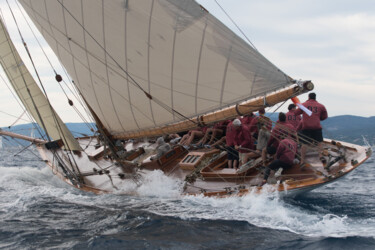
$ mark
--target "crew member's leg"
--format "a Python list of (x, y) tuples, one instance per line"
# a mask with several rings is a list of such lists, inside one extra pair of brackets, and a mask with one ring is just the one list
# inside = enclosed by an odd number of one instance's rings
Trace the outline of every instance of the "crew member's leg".
[(202, 131), (192, 131), (191, 136), (187, 139), (186, 144), (186, 145), (190, 145), (194, 139), (198, 138), (202, 138), (204, 135)]
[(281, 166), (281, 168), (286, 169), (291, 167), (291, 165), (285, 163), (277, 159), (277, 160), (272, 161), (272, 163), (267, 166), (265, 170), (264, 177), (262, 183), (262, 185), (266, 183), (270, 174), (270, 171), (273, 170), (278, 170)]

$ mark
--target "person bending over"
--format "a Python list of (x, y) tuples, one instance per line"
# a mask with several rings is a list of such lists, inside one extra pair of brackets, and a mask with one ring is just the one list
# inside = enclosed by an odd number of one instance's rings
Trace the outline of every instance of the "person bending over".
[(261, 184), (262, 185), (266, 184), (271, 170), (278, 170), (279, 168), (286, 169), (291, 168), (296, 155), (297, 149), (297, 143), (293, 140), (291, 138), (287, 138), (282, 140), (281, 140), (277, 149), (276, 155), (276, 159), (271, 162), (272, 163), (268, 165), (265, 170), (264, 177)]

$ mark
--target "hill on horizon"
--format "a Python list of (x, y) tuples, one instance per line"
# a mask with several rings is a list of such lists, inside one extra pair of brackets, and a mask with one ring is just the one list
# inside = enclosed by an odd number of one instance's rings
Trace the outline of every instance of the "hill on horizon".
[[(349, 142), (361, 145), (364, 145), (363, 136), (371, 145), (375, 145), (375, 116), (369, 117), (365, 117), (349, 115), (341, 115), (339, 116), (329, 117), (328, 119), (322, 122), (323, 129), (323, 133), (324, 137), (337, 140)], [(75, 137), (90, 136), (94, 134), (90, 129), (88, 125), (84, 123), (66, 123), (68, 129), (72, 132)], [(33, 124), (29, 123), (29, 124), (16, 125), (10, 128), (4, 126), (2, 129), (13, 132), (25, 135), (30, 136), (32, 132)], [(266, 114), (274, 121), (276, 121), (278, 117), (278, 113)], [(36, 129), (33, 136), (37, 137), (41, 137)], [(92, 124), (94, 127), (96, 126)]]

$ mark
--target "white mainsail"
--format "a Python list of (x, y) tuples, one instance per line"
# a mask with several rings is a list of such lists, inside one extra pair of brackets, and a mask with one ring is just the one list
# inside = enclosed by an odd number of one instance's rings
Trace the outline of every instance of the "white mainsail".
[(26, 109), (40, 126), (44, 129), (52, 139), (57, 140), (62, 139), (66, 149), (75, 150), (81, 150), (80, 145), (57, 114), (50, 105), (48, 101), (24, 64), (13, 43), (10, 39), (10, 37), (2, 20), (0, 18), (0, 63), (4, 70), (12, 86)]
[[(141, 131), (174, 123), (219, 109), (259, 95), (290, 85), (290, 78), (277, 68), (259, 53), (193, 0), (80, 0), (49, 1), (41, 0), (20, 0), (22, 5), (69, 73), (88, 104), (94, 111), (107, 130), (113, 135), (117, 135), (133, 131)], [(171, 109), (178, 111), (183, 117), (176, 114)], [(144, 92), (149, 93), (152, 99), (146, 96)]]

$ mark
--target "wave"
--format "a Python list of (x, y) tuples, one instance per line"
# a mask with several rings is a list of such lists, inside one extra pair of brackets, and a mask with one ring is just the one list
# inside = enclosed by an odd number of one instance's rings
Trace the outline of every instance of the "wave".
[[(120, 214), (131, 211), (143, 212), (160, 216), (177, 218), (183, 221), (190, 220), (206, 220), (243, 221), (258, 227), (286, 231), (305, 236), (314, 237), (330, 237), (341, 238), (354, 236), (375, 238), (375, 201), (373, 197), (372, 184), (375, 180), (374, 170), (375, 165), (372, 161), (364, 164), (360, 171), (356, 171), (341, 181), (333, 183), (329, 185), (300, 198), (290, 199), (282, 199), (276, 194), (249, 194), (243, 197), (233, 197), (222, 199), (199, 196), (181, 196), (180, 191), (182, 183), (166, 176), (160, 171), (152, 171), (146, 176), (143, 186), (130, 185), (121, 187), (121, 191), (125, 190), (134, 194), (133, 196), (113, 194), (97, 195), (82, 192), (62, 182), (52, 174), (49, 168), (43, 167), (20, 166), (16, 167), (0, 167), (0, 185), (1, 195), (0, 212), (8, 217), (16, 216), (20, 213), (26, 213), (43, 201), (51, 200), (55, 202), (67, 204), (64, 209), (83, 212), (91, 209), (108, 213)], [(58, 206), (54, 212), (59, 213)], [(357, 181), (366, 179), (366, 182)]]

